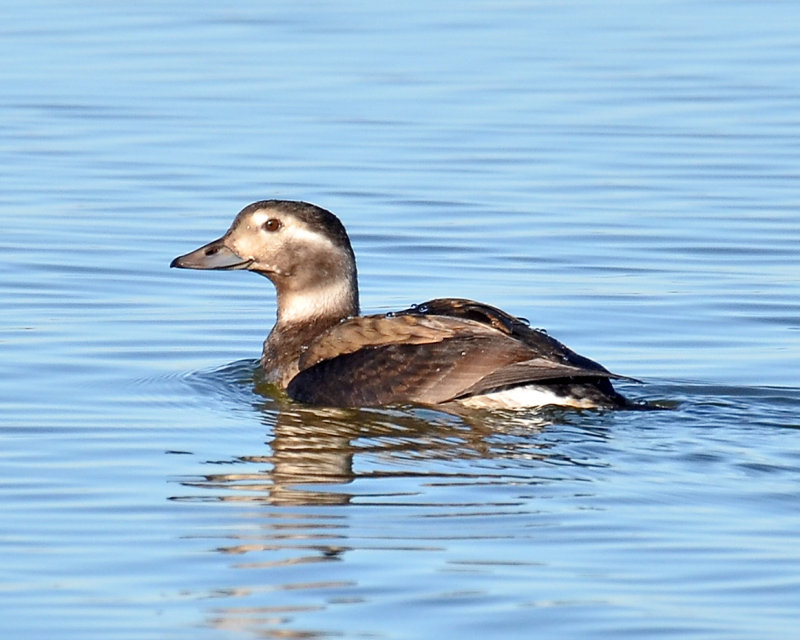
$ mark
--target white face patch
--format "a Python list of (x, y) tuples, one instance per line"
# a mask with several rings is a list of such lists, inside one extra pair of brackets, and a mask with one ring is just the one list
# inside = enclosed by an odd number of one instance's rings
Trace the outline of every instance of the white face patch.
[(338, 252), (342, 250), (335, 246), (329, 237), (313, 231), (291, 219), (291, 224), (287, 224), (284, 232), (288, 236), (287, 240), (295, 245), (304, 246), (315, 246), (317, 251), (324, 252)]
[[(335, 254), (343, 251), (329, 237), (308, 227), (289, 213), (267, 209), (259, 209), (240, 222), (231, 234), (230, 246), (238, 255), (254, 261), (253, 269), (285, 276), (292, 276), (292, 266), (291, 257), (301, 250), (322, 255)], [(265, 223), (273, 218), (281, 221), (281, 227), (274, 232), (264, 228)]]
[[(313, 231), (290, 215), (275, 213), (262, 209), (252, 214), (251, 221), (246, 227), (249, 231), (268, 235), (274, 233), (277, 239), (281, 237), (282, 243), (290, 243), (294, 245), (316, 246), (320, 251), (338, 251), (331, 240), (326, 235)], [(282, 222), (283, 226), (279, 231), (271, 232), (263, 229), (263, 225), (271, 218), (277, 218)]]
[(260, 228), (267, 220), (277, 216), (263, 209), (261, 209), (251, 214), (251, 224), (246, 225), (247, 230), (252, 230), (252, 227), (256, 227)]

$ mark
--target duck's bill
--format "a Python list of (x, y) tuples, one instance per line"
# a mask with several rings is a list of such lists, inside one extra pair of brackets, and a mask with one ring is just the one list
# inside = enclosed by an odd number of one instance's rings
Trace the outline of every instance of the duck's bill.
[(171, 262), (170, 267), (192, 269), (228, 270), (247, 269), (253, 263), (253, 259), (247, 259), (240, 256), (224, 244), (224, 238), (220, 238), (184, 255), (177, 257)]

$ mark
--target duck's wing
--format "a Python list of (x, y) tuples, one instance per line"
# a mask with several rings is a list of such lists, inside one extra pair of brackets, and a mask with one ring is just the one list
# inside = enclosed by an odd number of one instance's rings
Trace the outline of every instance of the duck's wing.
[(602, 368), (587, 367), (543, 351), (490, 324), (463, 317), (408, 312), (352, 318), (333, 327), (310, 344), (300, 360), (300, 372), (289, 384), (287, 390), (290, 396), (303, 402), (341, 406), (372, 406), (407, 402), (437, 404), (511, 385), (575, 377), (606, 378), (618, 377)]
[(523, 318), (516, 317), (490, 305), (469, 299), (451, 298), (441, 298), (427, 301), (396, 313), (396, 315), (432, 315), (466, 319), (491, 327), (523, 343), (541, 357), (554, 362), (577, 367), (585, 370), (584, 374), (594, 371), (596, 375), (639, 382), (635, 379), (613, 374), (600, 364), (575, 352), (562, 343), (548, 335), (544, 330), (532, 328), (529, 321)]

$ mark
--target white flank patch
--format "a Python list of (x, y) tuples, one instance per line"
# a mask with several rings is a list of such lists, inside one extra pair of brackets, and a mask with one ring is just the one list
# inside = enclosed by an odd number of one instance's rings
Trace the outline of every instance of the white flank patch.
[(481, 395), (472, 396), (458, 401), (462, 405), (472, 408), (515, 409), (546, 406), (566, 406), (578, 408), (596, 408), (597, 404), (591, 400), (567, 396), (560, 396), (544, 387), (535, 385), (521, 386)]

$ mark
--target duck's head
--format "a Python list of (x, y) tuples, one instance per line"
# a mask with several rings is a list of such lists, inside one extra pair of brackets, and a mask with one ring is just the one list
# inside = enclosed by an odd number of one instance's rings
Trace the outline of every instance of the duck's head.
[(334, 214), (313, 204), (293, 201), (267, 200), (248, 205), (237, 215), (228, 231), (220, 238), (173, 260), (169, 266), (189, 269), (250, 270), (269, 278), (275, 285), (278, 296), (278, 322), (304, 321), (320, 316), (336, 315), (340, 318), (358, 313), (358, 289), (354, 254), (344, 227)]

